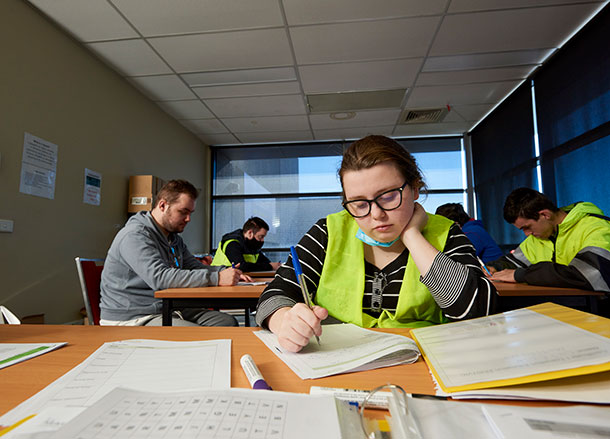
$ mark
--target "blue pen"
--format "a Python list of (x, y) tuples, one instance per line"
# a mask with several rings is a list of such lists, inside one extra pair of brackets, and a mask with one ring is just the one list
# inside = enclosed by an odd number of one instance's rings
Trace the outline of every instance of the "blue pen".
[[(311, 309), (313, 309), (313, 307), (310, 296), (308, 292), (305, 280), (299, 259), (295, 248), (292, 245), (290, 248), (291, 253), (296, 276), (300, 286), (303, 296), (306, 305)], [(315, 335), (317, 341), (320, 346), (320, 341), (319, 336)]]

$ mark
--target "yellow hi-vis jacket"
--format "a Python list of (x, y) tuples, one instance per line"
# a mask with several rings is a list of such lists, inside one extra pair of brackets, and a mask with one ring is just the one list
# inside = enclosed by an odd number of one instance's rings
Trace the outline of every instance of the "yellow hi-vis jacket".
[[(323, 268), (315, 299), (315, 303), (326, 308), (331, 316), (343, 321), (363, 327), (419, 327), (448, 322), (427, 288), (419, 281), (420, 274), (410, 254), (409, 256), (395, 314), (383, 309), (378, 319), (362, 312), (365, 277), (364, 252), (363, 242), (355, 237), (358, 227), (357, 223), (346, 210), (327, 216), (328, 244)], [(427, 240), (441, 252), (444, 248), (452, 221), (440, 216), (428, 214), (428, 222), (422, 233)]]

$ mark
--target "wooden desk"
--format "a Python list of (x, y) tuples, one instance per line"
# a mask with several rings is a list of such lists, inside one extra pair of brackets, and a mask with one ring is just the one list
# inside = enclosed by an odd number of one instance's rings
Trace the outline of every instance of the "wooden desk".
[(517, 283), (494, 281), (494, 285), (500, 297), (546, 297), (548, 298), (560, 296), (583, 297), (586, 299), (590, 312), (597, 314), (598, 310), (598, 299), (605, 296), (604, 292), (585, 290), (574, 288), (552, 287), (531, 285), (523, 283)]
[(249, 275), (247, 276), (259, 278), (261, 277), (266, 278), (272, 278), (268, 280), (272, 280), (276, 273), (275, 271), (274, 271), (261, 271), (257, 272), (245, 272), (244, 274)]
[[(399, 384), (409, 392), (434, 395), (434, 386), (427, 367), (422, 358), (413, 364), (396, 366), (369, 371), (346, 374), (312, 380), (302, 380), (297, 376), (252, 333), (256, 328), (217, 327), (125, 327), (58, 325), (0, 325), (0, 340), (7, 343), (68, 342), (68, 345), (51, 352), (0, 370), (0, 382), (2, 386), (2, 396), (0, 400), (1, 415), (36, 393), (83, 361), (105, 342), (133, 339), (147, 339), (185, 341), (194, 340), (231, 339), (231, 387), (250, 388), (249, 384), (240, 366), (239, 360), (244, 353), (250, 354), (268, 383), (274, 390), (304, 393), (309, 393), (310, 386), (319, 386), (362, 389), (371, 389), (389, 382)], [(382, 331), (408, 335), (407, 329), (392, 329)]]
[[(174, 309), (187, 308), (214, 308), (245, 309), (245, 325), (250, 327), (250, 309), (256, 308), (258, 300), (266, 285), (237, 285), (233, 286), (220, 286), (189, 288), (174, 288), (156, 291), (154, 297), (162, 299), (162, 322), (163, 326), (172, 326), (172, 321), (171, 316)], [(261, 278), (260, 281), (267, 280), (271, 280)]]

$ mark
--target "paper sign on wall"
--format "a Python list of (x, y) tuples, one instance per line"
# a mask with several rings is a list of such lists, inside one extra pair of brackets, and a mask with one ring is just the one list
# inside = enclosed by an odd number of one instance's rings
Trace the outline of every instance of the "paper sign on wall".
[(20, 187), (20, 192), (50, 199), (54, 199), (54, 195), (58, 152), (58, 146), (52, 143), (28, 133), (24, 133), (24, 141)]
[(87, 204), (98, 205), (99, 207), (101, 200), (101, 189), (102, 175), (94, 171), (85, 168), (84, 194), (83, 198), (83, 202)]

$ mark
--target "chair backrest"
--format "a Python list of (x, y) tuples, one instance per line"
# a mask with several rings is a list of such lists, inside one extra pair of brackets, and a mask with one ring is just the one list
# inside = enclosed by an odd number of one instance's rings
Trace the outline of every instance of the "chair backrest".
[(100, 300), (100, 285), (104, 259), (89, 259), (76, 257), (75, 260), (88, 319), (90, 324), (95, 325), (99, 325), (100, 315), (100, 310), (99, 306)]

